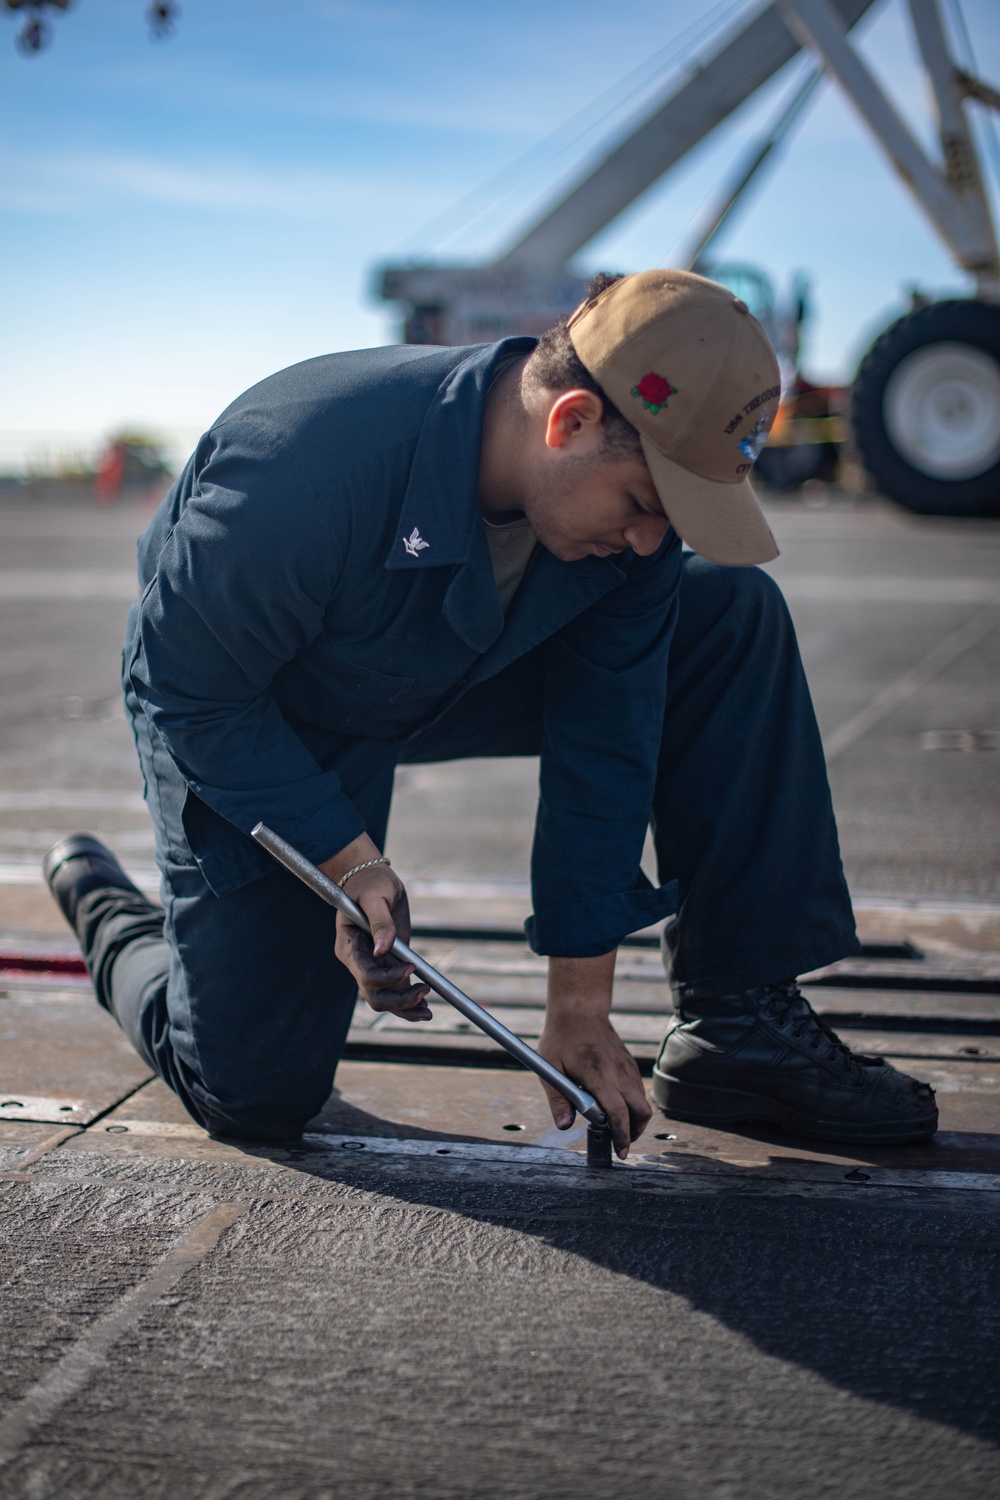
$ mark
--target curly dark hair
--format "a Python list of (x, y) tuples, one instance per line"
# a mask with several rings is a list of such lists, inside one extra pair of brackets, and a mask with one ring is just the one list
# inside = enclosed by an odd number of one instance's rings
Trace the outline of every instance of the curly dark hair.
[[(590, 390), (599, 396), (603, 405), (602, 425), (604, 429), (606, 450), (615, 456), (623, 458), (642, 457), (639, 433), (610, 399), (581, 361), (574, 347), (567, 326), (569, 317), (564, 317), (541, 336), (526, 365), (525, 374), (530, 381), (546, 390), (557, 391), (578, 388)], [(623, 278), (621, 274), (599, 273), (587, 285), (586, 300), (593, 301), (607, 288)]]

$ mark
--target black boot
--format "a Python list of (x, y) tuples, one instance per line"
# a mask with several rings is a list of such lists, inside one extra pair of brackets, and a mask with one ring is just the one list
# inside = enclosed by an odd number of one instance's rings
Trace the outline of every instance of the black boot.
[(96, 837), (82, 832), (60, 840), (45, 855), (42, 867), (47, 884), (69, 924), (76, 930), (79, 903), (84, 896), (97, 889), (118, 889), (131, 893), (143, 901), (147, 900), (126, 874), (110, 850)]
[(669, 1027), (653, 1072), (653, 1100), (671, 1117), (720, 1127), (743, 1121), (760, 1121), (779, 1125), (798, 1134), (851, 1143), (898, 1144), (926, 1139), (937, 1130), (938, 1118), (933, 1089), (894, 1069), (881, 1058), (855, 1054), (820, 1020), (792, 981), (732, 995), (684, 1002)]

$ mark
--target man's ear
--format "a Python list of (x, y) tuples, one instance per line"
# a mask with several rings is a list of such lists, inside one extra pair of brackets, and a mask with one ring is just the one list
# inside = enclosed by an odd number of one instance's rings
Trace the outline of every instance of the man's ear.
[(581, 388), (564, 391), (553, 401), (548, 414), (545, 437), (547, 447), (555, 449), (566, 447), (581, 455), (591, 451), (602, 442), (603, 403), (595, 392)]

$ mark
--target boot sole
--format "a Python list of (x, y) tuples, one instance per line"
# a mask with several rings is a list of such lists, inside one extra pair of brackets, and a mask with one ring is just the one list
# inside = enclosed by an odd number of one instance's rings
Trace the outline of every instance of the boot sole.
[(906, 1122), (895, 1121), (848, 1123), (809, 1117), (766, 1097), (730, 1089), (685, 1083), (673, 1078), (654, 1067), (652, 1091), (654, 1102), (670, 1117), (693, 1123), (717, 1127), (754, 1121), (778, 1125), (796, 1134), (839, 1142), (893, 1145), (928, 1140), (938, 1128), (938, 1114)]

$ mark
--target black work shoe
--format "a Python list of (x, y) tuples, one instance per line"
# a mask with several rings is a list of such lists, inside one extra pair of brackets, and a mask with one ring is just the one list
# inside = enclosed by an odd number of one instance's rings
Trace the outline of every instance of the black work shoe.
[(734, 995), (684, 1002), (669, 1027), (653, 1072), (653, 1100), (671, 1117), (721, 1127), (739, 1122), (758, 1121), (776, 1124), (798, 1134), (845, 1142), (899, 1144), (926, 1139), (937, 1130), (938, 1118), (933, 1089), (901, 1073), (881, 1058), (854, 1054), (818, 1016), (792, 981)]
[(97, 837), (79, 832), (58, 841), (45, 855), (42, 867), (45, 879), (64, 916), (75, 931), (77, 909), (83, 896), (96, 889), (109, 888), (125, 890), (143, 899), (142, 894), (129, 878), (110, 850)]

